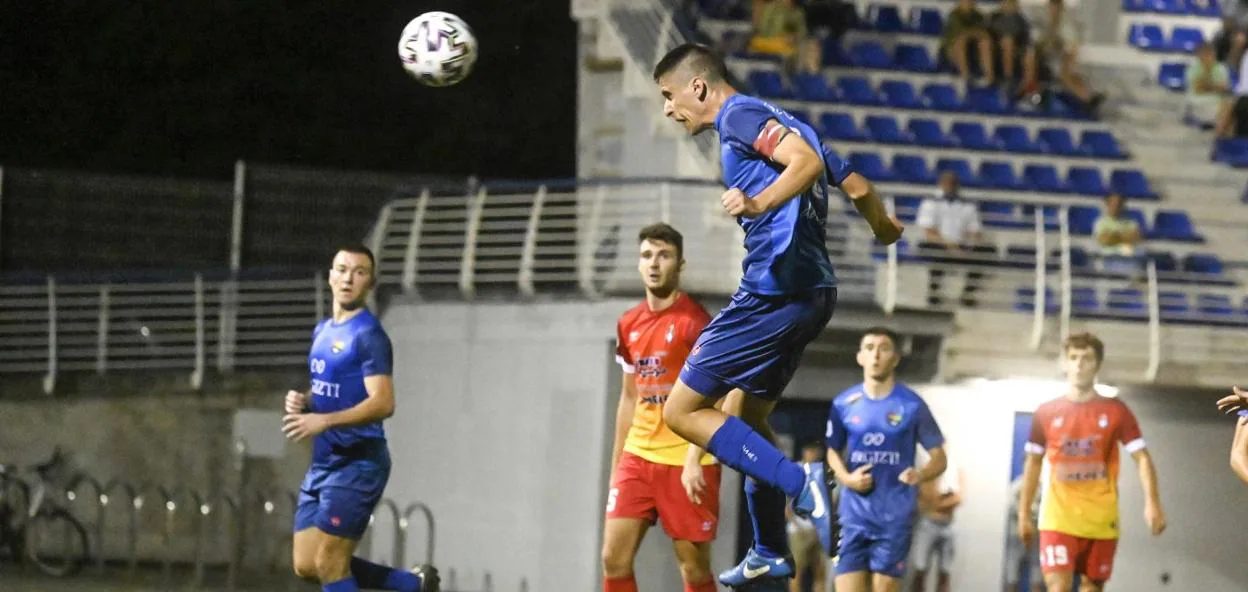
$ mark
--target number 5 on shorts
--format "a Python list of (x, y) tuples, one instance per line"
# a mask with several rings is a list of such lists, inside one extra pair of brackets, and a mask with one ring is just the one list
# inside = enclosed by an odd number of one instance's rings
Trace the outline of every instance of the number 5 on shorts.
[(606, 508), (606, 512), (610, 513), (614, 511), (619, 491), (618, 488), (611, 488), (609, 491), (607, 503)]
[(1069, 561), (1067, 547), (1064, 545), (1049, 545), (1044, 548), (1041, 559), (1049, 566), (1063, 566), (1068, 565)]

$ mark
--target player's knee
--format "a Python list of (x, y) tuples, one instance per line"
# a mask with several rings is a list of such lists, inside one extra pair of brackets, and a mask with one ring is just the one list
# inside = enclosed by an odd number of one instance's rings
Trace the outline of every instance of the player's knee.
[(662, 412), (662, 416), (665, 424), (671, 429), (679, 435), (683, 434), (689, 416), (686, 411), (675, 406), (664, 405)]
[(311, 580), (319, 579), (316, 561), (314, 556), (301, 555), (294, 555), (292, 565), (294, 574), (300, 579)]
[(688, 558), (679, 560), (679, 569), (684, 582), (691, 585), (697, 585), (702, 584), (708, 581), (712, 578), (709, 563), (705, 563), (698, 558)]
[(604, 546), (602, 554), (602, 564), (604, 576), (610, 578), (616, 578), (627, 577), (633, 573), (633, 558), (632, 554), (623, 549), (610, 546)]
[(349, 558), (336, 545), (323, 545), (318, 551), (316, 557), (316, 576), (323, 582), (333, 582), (346, 578), (350, 573), (350, 567)]

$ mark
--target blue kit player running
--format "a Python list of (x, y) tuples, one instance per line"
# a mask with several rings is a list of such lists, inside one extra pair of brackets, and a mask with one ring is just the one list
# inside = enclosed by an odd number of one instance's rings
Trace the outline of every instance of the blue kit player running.
[(293, 568), (298, 577), (322, 583), (324, 592), (356, 592), (362, 588), (414, 592), (438, 592), (440, 582), (435, 568), (422, 565), (409, 573), (351, 557), (385, 488), (390, 470), (390, 457), (381, 422), (395, 412), (391, 343), (379, 321), (364, 305), (376, 281), (374, 256), (366, 247), (359, 245), (341, 248), (335, 255), (328, 279), (333, 297), (333, 316), (316, 325), (309, 357), (311, 388), (309, 395), (291, 390), (286, 397), (283, 431), (293, 441), (313, 437), (312, 463), (302, 483), (294, 519)]
[[(842, 486), (839, 507), (841, 538), (836, 568), (835, 589), (839, 592), (899, 591), (917, 512), (917, 485), (938, 478), (947, 467), (943, 436), (926, 403), (913, 391), (896, 381), (894, 373), (900, 359), (896, 334), (885, 328), (871, 328), (861, 338), (857, 360), (864, 370), (864, 382), (839, 394), (831, 404), (826, 435), (828, 465)], [(921, 468), (915, 469), (916, 442), (930, 454), (930, 460)]]
[[(887, 214), (868, 181), (838, 162), (827, 163), (816, 131), (784, 111), (764, 101), (737, 93), (727, 81), (724, 61), (702, 45), (686, 44), (673, 49), (655, 65), (654, 78), (664, 99), (664, 114), (695, 134), (714, 128), (719, 133), (724, 183), (729, 188), (722, 196), (722, 205), (744, 228), (746, 253), (740, 290), (699, 336), (665, 405), (663, 419), (679, 436), (708, 451), (725, 464), (747, 475), (747, 505), (755, 530), (755, 542), (741, 564), (719, 575), (723, 584), (739, 588), (752, 581), (793, 577), (787, 546), (785, 497), (793, 497), (795, 515), (812, 520), (825, 547), (831, 549), (834, 525), (821, 463), (805, 469), (777, 450), (767, 418), (796, 369), (805, 347), (829, 322), (836, 300), (836, 280), (825, 246), (829, 180), (840, 185), (870, 225), (877, 239), (887, 244), (900, 238), (902, 226)], [(738, 418), (714, 408), (716, 401), (735, 388), (745, 393)]]

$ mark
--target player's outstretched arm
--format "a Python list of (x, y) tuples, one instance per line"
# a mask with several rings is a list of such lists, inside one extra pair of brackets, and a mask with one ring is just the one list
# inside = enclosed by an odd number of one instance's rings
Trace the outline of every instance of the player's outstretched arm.
[(863, 176), (857, 173), (849, 173), (841, 183), (840, 187), (850, 199), (856, 209), (868, 224), (878, 241), (886, 245), (893, 243), (900, 239), (904, 228), (894, 217), (889, 215), (883, 201), (875, 191), (871, 182)]
[(622, 377), (620, 395), (617, 410), (611, 465), (611, 474), (614, 475), (628, 432), (633, 422), (637, 398), (635, 374), (626, 372)]
[(1238, 420), (1230, 452), (1230, 462), (1233, 472), (1242, 480), (1248, 484), (1248, 417), (1240, 417)]
[(1147, 448), (1142, 448), (1131, 453), (1136, 462), (1140, 480), (1145, 496), (1145, 518), (1153, 535), (1160, 535), (1166, 529), (1166, 517), (1160, 501), (1157, 479), (1155, 467)]

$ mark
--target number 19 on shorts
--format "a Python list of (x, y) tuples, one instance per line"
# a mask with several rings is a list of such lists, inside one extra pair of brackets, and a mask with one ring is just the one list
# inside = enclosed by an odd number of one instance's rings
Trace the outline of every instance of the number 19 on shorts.
[(1052, 567), (1065, 566), (1069, 565), (1069, 559), (1068, 550), (1065, 545), (1057, 544), (1055, 545), (1046, 545), (1041, 550), (1041, 555), (1040, 559), (1043, 566), (1048, 567)]

